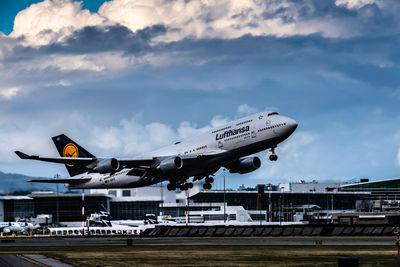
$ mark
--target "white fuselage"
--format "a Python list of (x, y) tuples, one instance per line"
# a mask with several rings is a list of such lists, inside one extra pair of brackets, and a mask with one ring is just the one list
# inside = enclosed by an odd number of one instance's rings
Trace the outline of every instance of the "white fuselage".
[(20, 222), (0, 222), (0, 229), (2, 229), (1, 232), (5, 234), (14, 233), (27, 232), (30, 230), (34, 230), (35, 228), (33, 224), (32, 223)]
[[(220, 152), (219, 156), (211, 161), (204, 161), (204, 164), (193, 166), (187, 169), (187, 176), (189, 177), (197, 175), (207, 169), (216, 169), (232, 160), (243, 157), (274, 147), (291, 135), (297, 126), (297, 122), (287, 117), (272, 113), (263, 112), (256, 114), (237, 120), (228, 123), (210, 130), (186, 141), (162, 148), (136, 157), (138, 159), (143, 158), (176, 156), (205, 155)], [(65, 185), (69, 188), (113, 188), (136, 187), (143, 186), (143, 181), (146, 177), (127, 175), (131, 168), (125, 168), (113, 174), (86, 173), (75, 176), (72, 178), (92, 178), (89, 182), (75, 186)], [(147, 181), (147, 184), (154, 184), (168, 179), (168, 177)]]

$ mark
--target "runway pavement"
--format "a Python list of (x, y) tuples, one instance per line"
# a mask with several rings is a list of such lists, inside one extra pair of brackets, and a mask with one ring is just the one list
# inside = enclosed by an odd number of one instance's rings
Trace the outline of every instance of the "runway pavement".
[(39, 265), (29, 261), (21, 257), (16, 255), (6, 254), (0, 254), (0, 266), (9, 267), (35, 267), (42, 266), (44, 265)]
[(23, 247), (46, 246), (125, 246), (129, 245), (136, 246), (179, 246), (183, 245), (200, 246), (208, 246), (212, 245), (223, 246), (291, 246), (312, 246), (316, 245), (333, 246), (344, 246), (348, 245), (365, 246), (371, 245), (388, 246), (393, 246), (395, 245), (394, 241), (374, 239), (339, 239), (333, 240), (315, 237), (315, 239), (302, 240), (302, 238), (290, 240), (284, 239), (280, 240), (275, 238), (271, 240), (265, 239), (260, 239), (256, 238), (252, 239), (247, 238), (242, 240), (237, 238), (233, 239), (225, 238), (216, 238), (210, 239), (206, 238), (202, 239), (197, 238), (195, 239), (161, 239), (151, 238), (153, 239), (141, 238), (83, 238), (79, 237), (77, 238), (21, 238), (1, 240), (0, 247)]
[(47, 257), (43, 255), (37, 254), (26, 254), (22, 255), (10, 254), (1, 254), (0, 252), (0, 266), (3, 267), (44, 267), (48, 266), (55, 267), (73, 267), (72, 265), (64, 263), (52, 258)]

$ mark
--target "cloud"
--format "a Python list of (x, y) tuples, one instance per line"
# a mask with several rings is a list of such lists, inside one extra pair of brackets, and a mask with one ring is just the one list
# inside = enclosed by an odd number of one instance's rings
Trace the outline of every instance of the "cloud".
[[(19, 93), (36, 90), (68, 80), (68, 85), (123, 75), (129, 73), (136, 73), (145, 68), (157, 69), (183, 66), (181, 72), (185, 72), (188, 67), (198, 68), (198, 76), (203, 75), (202, 82), (194, 83), (189, 75), (181, 75), (179, 84), (166, 78), (165, 87), (173, 86), (177, 89), (218, 90), (229, 90), (235, 87), (242, 87), (250, 81), (246, 76), (258, 75), (252, 83), (256, 84), (270, 76), (273, 83), (277, 78), (271, 74), (281, 69), (292, 72), (298, 66), (302, 66), (301, 71), (321, 72), (321, 74), (334, 73), (380, 86), (392, 87), (398, 84), (396, 57), (387, 46), (395, 46), (396, 38), (390, 36), (380, 43), (375, 37), (364, 39), (356, 36), (395, 33), (399, 22), (393, 12), (400, 8), (400, 4), (391, 1), (392, 9), (381, 1), (317, 1), (313, 0), (293, 1), (204, 1), (165, 0), (127, 1), (117, 0), (105, 2), (96, 14), (83, 9), (82, 3), (68, 0), (44, 0), (20, 12), (15, 19), (15, 29), (9, 36), (0, 35), (0, 71), (3, 75), (0, 81), (5, 88), (20, 88)], [(229, 73), (222, 72), (211, 80), (205, 66), (211, 70), (216, 66), (236, 67), (236, 71)], [(262, 77), (256, 73), (244, 73), (249, 64), (259, 64), (264, 68), (271, 66)], [(44, 70), (52, 75), (40, 76)], [(338, 43), (337, 38), (345, 38)], [(261, 61), (270, 63), (261, 65)]]
[(358, 9), (363, 7), (366, 5), (367, 5), (379, 2), (379, 0), (336, 0), (335, 3), (336, 5), (341, 6), (345, 6), (350, 9)]
[(142, 125), (134, 119), (130, 120), (122, 120), (119, 124), (119, 126), (109, 127), (96, 126), (91, 132), (91, 144), (96, 147), (110, 154), (118, 154), (121, 156), (131, 156), (141, 154), (166, 145), (172, 144), (172, 143), (176, 136), (174, 131), (168, 126), (157, 122)]
[[(96, 35), (96, 27), (122, 27), (134, 32), (159, 25), (170, 29), (163, 34), (154, 39), (164, 43), (186, 39), (234, 39), (247, 35), (284, 37), (302, 35), (320, 34), (325, 37), (342, 38), (361, 36), (379, 27), (382, 31), (377, 33), (398, 31), (394, 26), (387, 30), (387, 25), (399, 25), (399, 20), (396, 16), (396, 10), (400, 9), (400, 5), (394, 1), (354, 0), (336, 0), (320, 1), (310, 0), (296, 1), (286, 0), (278, 1), (272, 0), (264, 1), (248, 0), (244, 1), (226, 0), (211, 1), (159, 0), (139, 0), (133, 1), (119, 0), (107, 1), (99, 8), (98, 13), (92, 13), (84, 9), (82, 3), (70, 0), (46, 0), (30, 6), (17, 14), (14, 23), (14, 28), (9, 37), (22, 38), (26, 46), (40, 46), (55, 43), (62, 43), (86, 27), (84, 34), (93, 36), (88, 41)], [(118, 38), (124, 35), (120, 34)]]
[(13, 87), (9, 88), (5, 88), (1, 89), (0, 87), (0, 97), (4, 99), (9, 100), (16, 96), (17, 94), (20, 90), (20, 88), (16, 87)]
[(396, 163), (399, 167), (400, 165), (400, 147), (399, 147), (397, 152)]
[[(277, 1), (273, 0), (265, 1), (231, 1), (227, 0), (217, 1), (186, 1), (182, 0), (174, 1), (165, 0), (161, 1), (151, 0), (133, 1), (115, 0), (103, 4), (99, 10), (99, 14), (113, 22), (123, 25), (134, 31), (151, 25), (162, 24), (173, 30), (170, 31), (160, 39), (164, 41), (181, 40), (186, 38), (205, 39), (213, 38), (232, 39), (246, 35), (259, 36), (272, 36), (283, 37), (301, 35), (320, 34), (325, 37), (344, 38), (364, 35), (370, 27), (378, 22), (377, 18), (382, 19), (382, 14), (393, 19), (398, 23), (397, 14), (390, 9), (399, 7), (399, 3), (392, 1), (388, 3), (381, 1), (336, 1), (332, 0), (324, 1), (313, 0), (293, 1), (287, 0)], [(383, 30), (388, 25), (381, 25)], [(353, 27), (348, 27), (349, 23)]]
[(95, 13), (91, 13), (87, 10), (82, 10), (82, 2), (67, 0), (43, 0), (45, 1), (33, 4), (26, 9), (19, 12), (15, 18), (13, 32), (9, 35), (12, 37), (20, 37), (24, 38), (24, 44), (29, 45), (38, 46), (61, 41), (67, 36), (71, 35), (75, 31), (87, 26), (103, 25), (107, 24), (107, 20)]
[(153, 25), (133, 32), (129, 29), (120, 25), (107, 25), (105, 26), (86, 26), (73, 32), (62, 41), (53, 43), (47, 46), (44, 46), (40, 49), (45, 53), (70, 54), (93, 54), (108, 51), (122, 51), (131, 54), (143, 54), (151, 51), (152, 47), (151, 42), (154, 38), (165, 33), (167, 30), (163, 25)]
[(178, 141), (181, 141), (195, 136), (199, 134), (207, 131), (211, 129), (212, 127), (208, 125), (200, 128), (196, 128), (196, 126), (187, 121), (182, 121), (184, 122), (181, 122), (177, 130), (178, 136), (181, 139)]
[(238, 106), (237, 113), (240, 115), (249, 115), (256, 112), (256, 109), (246, 104), (243, 104)]

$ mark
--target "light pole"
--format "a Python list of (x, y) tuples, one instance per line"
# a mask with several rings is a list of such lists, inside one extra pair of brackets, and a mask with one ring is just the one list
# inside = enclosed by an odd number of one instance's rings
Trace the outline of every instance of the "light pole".
[[(58, 224), (59, 222), (59, 185), (57, 182), (56, 186), (57, 190), (56, 206), (56, 220)], [(60, 178), (60, 174), (55, 174), (54, 178), (56, 179)]]
[(282, 215), (280, 215), (284, 218), (282, 218), (284, 222), (285, 220), (285, 212), (284, 207), (285, 209), (284, 204), (285, 204), (283, 190), (284, 192), (284, 187), (281, 187), (280, 189), (282, 201), (281, 199), (281, 209)]
[(161, 200), (160, 198), (161, 204), (161, 208), (160, 215), (163, 216), (163, 206), (164, 202), (163, 191), (163, 182), (161, 182)]
[(226, 170), (224, 167), (223, 172), (223, 185), (224, 189), (223, 187), (224, 192), (223, 196), (224, 200), (223, 198), (224, 204), (224, 224), (226, 221), (226, 199), (225, 192), (226, 194), (225, 187), (225, 170)]
[(269, 219), (269, 222), (272, 222), (272, 206), (271, 193), (272, 187), (270, 183), (267, 187), (267, 188), (269, 192), (269, 217), (268, 215)]

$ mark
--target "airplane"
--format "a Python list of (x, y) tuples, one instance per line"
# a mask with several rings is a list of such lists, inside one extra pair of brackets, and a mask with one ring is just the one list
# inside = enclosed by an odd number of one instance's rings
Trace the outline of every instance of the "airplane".
[(25, 234), (31, 233), (32, 231), (36, 229), (36, 228), (32, 223), (26, 222), (0, 222), (0, 230), (2, 234), (10, 234), (14, 233), (16, 234), (20, 233)]
[(63, 227), (49, 227), (48, 229), (51, 236), (60, 236), (82, 235), (82, 231), (86, 235), (102, 235), (129, 234), (139, 234), (147, 228), (143, 225), (129, 225), (114, 223), (111, 222), (111, 217), (110, 212), (103, 206), (105, 205), (100, 204), (100, 209), (99, 213), (93, 213), (87, 220), (84, 226), (78, 227), (73, 227), (69, 226)]
[[(28, 155), (19, 151), (14, 152), (22, 159), (26, 159), (65, 164), (71, 177), (64, 179), (36, 179), (29, 182), (54, 183), (63, 183), (69, 189), (131, 188), (143, 187), (169, 180), (168, 190), (174, 191), (178, 188), (183, 191), (193, 187), (194, 182), (204, 179), (203, 189), (211, 189), (214, 180), (212, 176), (222, 167), (227, 169), (231, 173), (245, 174), (256, 170), (262, 165), (259, 157), (250, 155), (266, 150), (270, 151), (269, 159), (274, 162), (279, 158), (275, 152), (277, 145), (286, 139), (294, 132), (298, 125), (296, 121), (290, 118), (280, 115), (276, 112), (261, 112), (222, 125), (183, 142), (179, 142), (163, 148), (131, 158), (97, 158), (64, 134), (51, 137), (61, 157), (43, 157), (35, 155)], [(192, 182), (189, 180), (192, 176)]]

